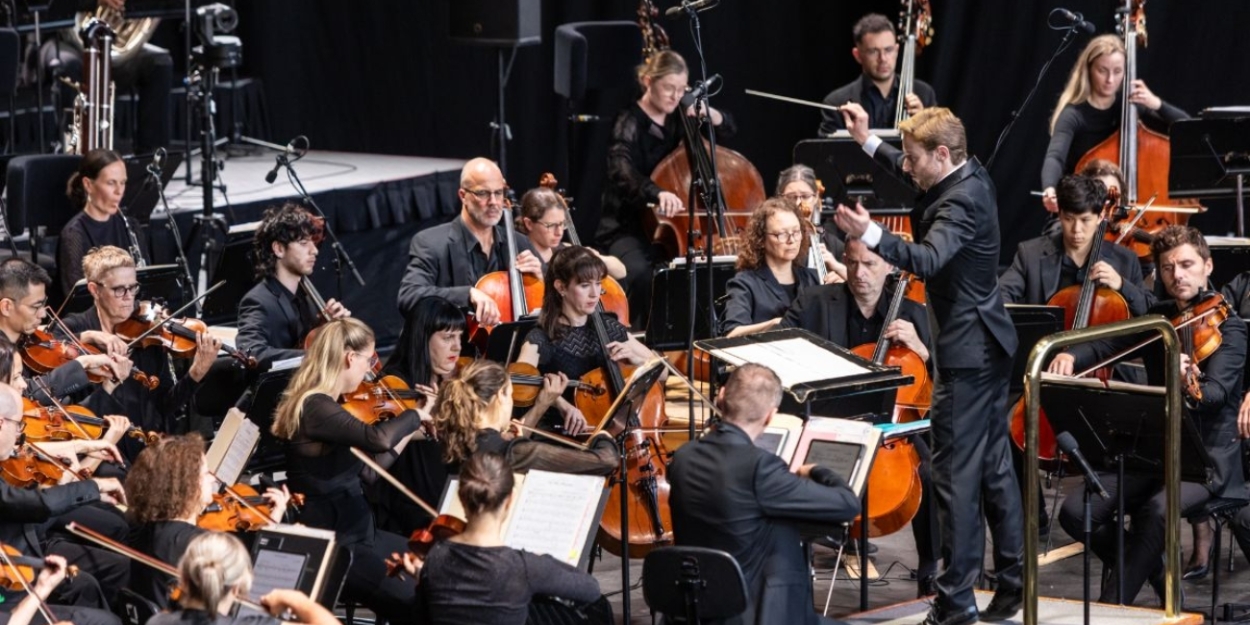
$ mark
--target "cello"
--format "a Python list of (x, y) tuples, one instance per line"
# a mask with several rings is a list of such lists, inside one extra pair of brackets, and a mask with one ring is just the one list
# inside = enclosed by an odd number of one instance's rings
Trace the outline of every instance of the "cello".
[[(1107, 215), (1118, 203), (1120, 194), (1112, 187), (1108, 192), (1101, 218), (1092, 239), (1085, 264), (1085, 278), (1081, 284), (1069, 286), (1057, 292), (1048, 300), (1047, 305), (1064, 307), (1065, 313), (1065, 330), (1075, 330), (1130, 318), (1131, 314), (1126, 301), (1120, 293), (1108, 287), (1100, 286), (1092, 277), (1094, 264), (1100, 261), (1108, 223)], [(1055, 435), (1044, 413), (1039, 413), (1038, 458), (1044, 461), (1052, 461), (1058, 457)], [(1012, 439), (1019, 449), (1024, 450), (1025, 433), (1024, 428), (1024, 398), (1020, 397), (1013, 408), (1010, 427)], [(1105, 369), (1098, 376), (1105, 381), (1110, 378), (1110, 369)]]
[[(542, 280), (531, 275), (520, 272), (515, 265), (515, 260), (518, 255), (512, 209), (512, 202), (507, 200), (502, 211), (502, 219), (505, 229), (508, 269), (485, 274), (475, 283), (475, 288), (489, 296), (496, 304), (499, 310), (500, 323), (513, 322), (527, 316), (542, 305), (544, 285)], [(468, 321), (467, 333), (473, 343), (484, 353), (486, 344), (491, 328), (479, 324), (475, 318), (470, 317)]]
[[(866, 512), (869, 537), (877, 537), (892, 534), (907, 525), (917, 513), (923, 495), (919, 473), (920, 457), (914, 445), (904, 437), (882, 445), (874, 459), (868, 478), (868, 488), (872, 494)], [(915, 420), (917, 414), (928, 409), (932, 388), (926, 364), (913, 350), (901, 345), (892, 345), (884, 330), (897, 319), (908, 288), (909, 275), (900, 274), (877, 342), (856, 346), (851, 351), (862, 357), (870, 358), (875, 364), (900, 368), (902, 374), (913, 376), (913, 384), (897, 390), (895, 423)], [(852, 524), (851, 537), (858, 537), (865, 522), (863, 514)]]
[[(1112, 231), (1134, 234), (1127, 242), (1122, 235), (1118, 241), (1133, 249), (1133, 241), (1157, 232), (1168, 225), (1185, 225), (1189, 214), (1203, 209), (1195, 200), (1171, 198), (1168, 194), (1168, 181), (1170, 162), (1170, 141), (1167, 136), (1149, 129), (1140, 121), (1136, 106), (1129, 99), (1137, 73), (1136, 51), (1139, 43), (1144, 47), (1147, 40), (1144, 6), (1146, 0), (1125, 0), (1118, 12), (1120, 21), (1117, 27), (1124, 39), (1125, 67), (1121, 96), (1122, 106), (1120, 127), (1113, 134), (1083, 155), (1074, 169), (1081, 172), (1092, 160), (1101, 159), (1118, 164), (1122, 171), (1124, 186), (1121, 193), (1125, 206), (1137, 208), (1140, 197), (1151, 198), (1155, 209), (1143, 209), (1140, 215), (1125, 215), (1124, 222), (1132, 218), (1134, 223), (1123, 226), (1118, 222)], [(1141, 247), (1134, 249), (1142, 257)]]
[[(614, 314), (623, 323), (628, 323), (630, 318), (627, 297), (619, 282), (610, 276), (605, 275), (601, 281), (602, 293), (600, 302), (605, 310)], [(565, 218), (565, 231), (571, 244), (575, 246), (582, 246), (572, 215), (572, 209), (564, 195), (557, 187), (558, 182), (552, 173), (545, 173), (540, 177), (539, 186), (553, 190), (564, 208)]]

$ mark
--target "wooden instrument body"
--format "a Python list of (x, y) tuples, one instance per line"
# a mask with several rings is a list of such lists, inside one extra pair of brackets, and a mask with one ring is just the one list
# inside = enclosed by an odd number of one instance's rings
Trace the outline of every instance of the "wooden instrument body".
[[(713, 233), (713, 253), (736, 253), (739, 242), (737, 233), (744, 229), (752, 213), (766, 198), (764, 182), (758, 170), (742, 154), (718, 144), (714, 153), (721, 187), (727, 209), (725, 217), (727, 233), (722, 231), (696, 193), (695, 198), (695, 229), (700, 241), (708, 231)], [(644, 228), (653, 234), (653, 240), (664, 247), (671, 258), (683, 256), (687, 253), (687, 235), (690, 223), (689, 212), (683, 212), (671, 217), (660, 216), (655, 210), (644, 210), (643, 215)], [(651, 175), (651, 179), (664, 190), (675, 194), (685, 202), (689, 201), (693, 178), (687, 149), (684, 143), (658, 163)]]

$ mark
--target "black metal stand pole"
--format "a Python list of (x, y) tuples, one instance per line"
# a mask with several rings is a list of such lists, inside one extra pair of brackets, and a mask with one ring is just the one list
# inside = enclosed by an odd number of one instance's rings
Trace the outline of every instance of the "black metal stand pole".
[[(361, 287), (366, 286), (366, 282), (358, 271), (354, 263), (334, 232), (326, 216), (305, 188), (293, 167), (293, 161), (284, 153), (277, 156), (278, 161), (286, 170), (290, 182), (302, 199), (303, 203), (310, 207), (316, 215), (322, 218), (324, 233), (331, 243), (331, 247), (335, 254), (336, 271), (339, 275), (341, 296), (341, 269), (344, 264)], [(292, 140), (293, 144), (302, 137), (307, 144), (307, 138), (302, 136)], [(295, 160), (302, 158), (302, 153)]]
[(1083, 562), (1083, 625), (1090, 625), (1091, 592), (1090, 588), (1091, 574), (1091, 547), (1092, 525), (1092, 508), (1091, 504), (1092, 492), (1088, 484), (1083, 493), (1083, 543), (1084, 547)]

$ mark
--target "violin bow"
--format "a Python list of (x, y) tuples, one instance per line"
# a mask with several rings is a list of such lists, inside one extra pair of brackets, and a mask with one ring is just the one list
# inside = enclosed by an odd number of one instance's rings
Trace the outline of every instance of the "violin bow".
[(195, 305), (226, 283), (223, 279), (176, 310), (166, 315), (166, 319), (157, 323), (153, 323), (151, 327), (134, 338), (133, 340), (126, 344), (127, 350), (132, 349), (144, 339), (161, 329), (164, 325), (166, 320), (173, 318)]
[[(76, 335), (68, 328), (57, 314), (52, 311), (50, 307), (44, 307), (55, 326), (68, 338), (68, 342), (77, 348), (80, 352), (85, 353), (88, 351), (86, 347)], [(120, 379), (112, 368), (106, 365), (100, 368), (109, 372), (113, 382), (120, 382)]]
[[(1136, 344), (1100, 362), (1094, 366), (1072, 376), (1078, 378), (1085, 377), (1121, 358), (1135, 351), (1160, 339), (1162, 335), (1155, 335)], [(1174, 329), (1178, 330), (1182, 329), (1219, 311), (1219, 307), (1216, 307), (1199, 314), (1174, 326)]]
[(351, 447), (350, 451), (370, 468), (426, 512), (433, 518), (438, 518), (439, 512), (419, 497), (400, 481), (379, 465), (368, 454), (356, 447)]
[(50, 607), (42, 597), (35, 593), (32, 587), (21, 574), (17, 566), (10, 557), (8, 553), (0, 548), (0, 563), (12, 571), (15, 578), (19, 580), (24, 591), (30, 596), (34, 597), (37, 602), (37, 609), (49, 624), (60, 622), (54, 616)]
[(54, 396), (50, 387), (46, 381), (42, 376), (33, 379), (33, 381), (45, 395), (54, 408), (76, 428), (85, 438), (90, 439), (92, 438), (79, 422)]
[(570, 438), (529, 426), (518, 420), (510, 420), (511, 425), (521, 431), (531, 433), (582, 451), (587, 450), (587, 445)]
[[(158, 571), (177, 578), (179, 574), (176, 568), (169, 564), (148, 555), (116, 542), (97, 532), (76, 522), (71, 522), (66, 525), (66, 530), (103, 548), (143, 564)], [(258, 603), (239, 595), (235, 601), (246, 607), (267, 614), (268, 610)]]
[(222, 484), (225, 493), (234, 499), (245, 508), (261, 518), (268, 519), (272, 522), (272, 517), (264, 512), (254, 505), (248, 502), (245, 497), (239, 494), (232, 486), (226, 484), (213, 472), (209, 473)]
[(87, 478), (71, 469), (71, 464), (62, 458), (48, 452), (32, 442), (27, 441), (22, 444), (31, 450), (46, 461), (55, 464), (65, 472), (73, 476), (76, 481), (81, 481)]

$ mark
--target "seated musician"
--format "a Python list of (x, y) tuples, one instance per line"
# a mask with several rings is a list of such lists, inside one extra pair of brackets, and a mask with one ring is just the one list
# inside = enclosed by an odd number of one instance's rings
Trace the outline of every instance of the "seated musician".
[(806, 266), (812, 225), (802, 218), (796, 205), (784, 198), (770, 198), (754, 211), (748, 223), (736, 265), (737, 274), (727, 282), (726, 302), (721, 331), (728, 338), (769, 330), (778, 325), (793, 301), (805, 289), (819, 284), (816, 272)]
[(769, 367), (748, 363), (734, 370), (717, 398), (723, 420), (701, 439), (678, 448), (667, 471), (675, 544), (727, 551), (739, 563), (746, 581), (748, 605), (741, 622), (760, 625), (830, 622), (814, 614), (809, 567), (797, 522), (826, 524), (832, 531), (859, 515), (860, 503), (843, 478), (827, 467), (804, 465), (795, 475), (778, 456), (753, 445), (779, 407), (782, 393), (781, 382)]
[(401, 313), (409, 314), (418, 301), (426, 296), (437, 295), (473, 311), (479, 323), (489, 326), (500, 322), (498, 306), (486, 293), (475, 288), (476, 281), (490, 272), (507, 270), (513, 263), (519, 271), (542, 277), (541, 262), (530, 249), (528, 239), (519, 236), (516, 241), (518, 256), (514, 259), (507, 258), (506, 229), (501, 223), (507, 186), (499, 167), (488, 158), (476, 158), (467, 162), (462, 169), (458, 194), (462, 204), (460, 215), (446, 223), (420, 231), (410, 240), (409, 261), (399, 288), (398, 302)]
[[(237, 347), (255, 357), (263, 369), (268, 369), (274, 361), (302, 356), (305, 337), (318, 323), (319, 311), (305, 290), (300, 288), (301, 280), (313, 274), (323, 231), (321, 220), (297, 204), (289, 202), (281, 206), (267, 209), (255, 235), (254, 248), (259, 283), (252, 287), (239, 303)], [(325, 316), (332, 319), (350, 316), (350, 311), (333, 298), (326, 301)]]
[[(100, 501), (112, 504), (125, 502), (125, 494), (120, 482), (114, 478), (97, 477), (44, 488), (19, 488), (0, 480), (0, 542), (16, 549), (23, 555), (35, 557), (57, 555), (82, 569), (81, 573), (57, 586), (48, 598), (56, 615), (80, 625), (120, 625), (120, 620), (108, 610), (113, 596), (126, 584), (128, 567), (124, 559), (107, 552), (56, 538), (48, 538), (44, 533), (53, 518)], [(24, 425), (21, 398), (17, 390), (6, 384), (0, 384), (0, 461), (8, 461), (15, 455)], [(0, 613), (16, 607), (19, 594), (0, 589)]]
[(602, 431), (589, 441), (586, 447), (581, 449), (543, 442), (521, 436), (510, 437), (513, 387), (509, 375), (503, 367), (490, 361), (477, 360), (461, 369), (458, 374), (440, 388), (434, 416), (434, 424), (444, 446), (444, 458), (454, 471), (475, 452), (482, 450), (502, 454), (513, 471), (526, 472), (532, 469), (576, 474), (607, 475), (616, 469), (619, 460), (611, 432)]
[[(206, 507), (213, 503), (213, 496), (218, 490), (218, 481), (208, 468), (205, 453), (205, 443), (197, 432), (183, 436), (166, 436), (141, 452), (126, 477), (126, 489), (129, 499), (128, 517), (133, 526), (126, 542), (135, 549), (167, 564), (176, 564), (183, 556), (193, 538), (211, 531), (197, 526), (197, 521)], [(171, 608), (170, 593), (176, 580), (138, 561), (131, 561), (131, 588), (163, 609)], [(281, 522), (289, 499), (289, 492), (271, 488), (262, 495), (272, 505), (271, 516), (274, 522)]]
[[(544, 274), (555, 251), (569, 244), (562, 242), (566, 229), (567, 210), (563, 199), (554, 191), (545, 187), (538, 187), (526, 192), (522, 197), (520, 203), (521, 207), (517, 217), (517, 233), (526, 235), (534, 253), (540, 260)], [(608, 275), (617, 280), (626, 278), (626, 267), (613, 256), (600, 254), (608, 270)]]
[[(397, 376), (415, 390), (423, 392), (428, 397), (418, 409), (423, 420), (430, 419), (438, 391), (454, 374), (461, 351), (466, 322), (464, 313), (448, 300), (435, 296), (421, 298), (407, 317), (395, 349), (384, 365), (382, 374)], [(441, 498), (448, 476), (442, 457), (442, 448), (437, 440), (412, 440), (390, 469), (391, 473), (424, 501), (433, 502)], [(379, 527), (407, 536), (415, 529), (426, 527), (431, 519), (427, 512), (384, 480), (377, 480), (371, 487), (370, 497)]]
[(57, 240), (57, 266), (63, 296), (68, 296), (76, 282), (83, 278), (82, 259), (91, 249), (107, 245), (115, 246), (142, 255), (144, 250), (136, 248), (137, 240), (131, 238), (133, 223), (128, 225), (120, 207), (127, 182), (127, 172), (125, 163), (116, 151), (98, 149), (90, 152), (83, 157), (78, 169), (67, 182), (67, 194), (72, 204), (82, 209), (62, 229)]
[[(1237, 315), (1231, 315), (1218, 326), (1223, 342), (1208, 358), (1195, 364), (1188, 355), (1182, 355), (1180, 375), (1196, 375), (1202, 397), (1186, 396), (1185, 410), (1197, 426), (1215, 468), (1210, 484), (1181, 482), (1180, 509), (1191, 508), (1211, 497), (1246, 498), (1236, 413), (1242, 397), (1242, 377), (1246, 354), (1246, 325)], [(1114, 474), (1099, 475), (1111, 498), (1092, 501), (1093, 549), (1107, 567), (1114, 567), (1116, 546), (1116, 492), (1123, 488), (1126, 508), (1133, 519), (1125, 537), (1124, 603), (1131, 604), (1147, 579), (1158, 594), (1163, 595), (1164, 510), (1165, 498), (1161, 476), (1125, 475), (1125, 484), (1119, 484)], [(1159, 232), (1151, 246), (1165, 290), (1173, 299), (1155, 304), (1147, 311), (1172, 317), (1188, 307), (1204, 301), (1212, 264), (1207, 242), (1198, 230), (1184, 226), (1170, 226)], [(1078, 345), (1056, 356), (1048, 368), (1052, 373), (1071, 375), (1131, 347), (1140, 337), (1130, 336), (1125, 338)], [(1065, 530), (1073, 537), (1083, 536), (1082, 496), (1070, 495), (1064, 502), (1058, 519)], [(1142, 351), (1150, 384), (1163, 384), (1163, 351), (1157, 342)], [(1112, 574), (1103, 586), (1100, 602), (1110, 603), (1116, 600), (1117, 576)]]
[[(1113, 188), (1120, 192), (1125, 188), (1122, 171), (1116, 163), (1102, 159), (1091, 159), (1078, 174), (1082, 176), (1095, 178), (1101, 181), (1109, 190)], [(1138, 252), (1138, 261), (1141, 267), (1142, 281), (1142, 286), (1153, 293), (1155, 268), (1150, 254)], [(1109, 230), (1119, 236), (1129, 227), (1129, 222), (1135, 214), (1131, 212), (1126, 215), (1127, 219), (1112, 222), (1109, 226)], [(1130, 249), (1129, 243), (1133, 241), (1133, 235), (1128, 235), (1125, 239), (1124, 245)], [(1135, 227), (1140, 228), (1145, 225), (1146, 217), (1136, 222)], [(1150, 240), (1145, 240), (1147, 251)]]
[[(776, 188), (776, 195), (786, 198), (799, 207), (801, 215), (811, 215), (822, 208), (822, 199), (819, 194), (818, 183), (814, 170), (806, 165), (797, 164), (780, 172)], [(846, 267), (841, 263), (844, 236), (830, 218), (818, 228), (821, 242), (820, 254), (828, 272), (826, 283), (842, 282), (846, 280)], [(807, 218), (813, 224), (818, 224), (820, 215)]]
[(1107, 188), (1101, 180), (1083, 176), (1067, 176), (1058, 182), (1057, 191), (1061, 232), (1031, 239), (1020, 244), (1011, 266), (999, 279), (1000, 290), (1006, 303), (1045, 304), (1063, 288), (1082, 285), (1089, 270), (1099, 286), (1105, 286), (1121, 294), (1133, 316), (1142, 315), (1155, 301), (1154, 295), (1142, 286), (1141, 266), (1134, 254), (1125, 247), (1106, 242), (1101, 247), (1100, 258), (1091, 264), (1088, 258), (1094, 243), (1093, 236), (1096, 231), (1107, 194)]
[(31, 585), (31, 590), (7, 615), (0, 615), (0, 618), (7, 618), (6, 625), (30, 625), (41, 621), (37, 620), (39, 611), (43, 605), (47, 604), (48, 598), (56, 588), (66, 579), (68, 571), (68, 565), (62, 557), (53, 555), (44, 558), (44, 566), (39, 572), (38, 576)]
[[(780, 327), (798, 327), (809, 330), (825, 339), (847, 348), (876, 343), (882, 333), (894, 343), (912, 349), (927, 365), (930, 361), (929, 343), (929, 327), (924, 306), (908, 299), (903, 299), (898, 318), (887, 327), (883, 326), (890, 304), (892, 293), (886, 290), (887, 280), (894, 268), (857, 238), (845, 241), (844, 256), (847, 278), (846, 283), (815, 286), (804, 291), (795, 301), (781, 323)], [(933, 595), (937, 561), (940, 555), (938, 547), (936, 509), (932, 506), (930, 497), (922, 497), (920, 506), (911, 524), (918, 558), (916, 573), (918, 597)], [(924, 436), (914, 436), (909, 439), (915, 447), (921, 459), (919, 470), (922, 492), (930, 493), (931, 452)]]
[[(663, 189), (651, 180), (651, 175), (661, 161), (676, 149), (683, 140), (682, 115), (694, 115), (693, 105), (678, 111), (688, 87), (688, 65), (676, 51), (666, 50), (656, 53), (636, 71), (643, 95), (618, 114), (613, 124), (608, 146), (606, 179), (602, 199), (602, 215), (595, 237), (595, 246), (606, 254), (619, 258), (628, 272), (622, 285), (628, 293), (633, 328), (644, 328), (649, 309), (654, 265), (668, 261), (661, 249), (652, 242), (653, 237), (644, 227), (644, 212), (652, 210), (647, 204), (653, 204), (658, 215), (670, 217), (683, 213), (685, 198), (670, 190)], [(711, 107), (708, 116), (719, 138), (731, 138), (737, 130), (731, 115)]]
[(462, 533), (434, 544), (421, 566), (419, 588), (425, 608), (424, 623), (454, 625), (465, 623), (526, 623), (528, 604), (535, 595), (552, 596), (583, 604), (601, 599), (600, 585), (594, 577), (548, 555), (539, 555), (505, 546), (503, 542), (503, 526), (513, 502), (513, 468), (498, 452), (477, 451), (464, 461), (459, 472), (458, 497), (466, 513), (466, 527)]
[[(563, 419), (563, 432), (576, 435), (587, 429), (586, 420), (592, 415), (585, 415), (565, 397), (559, 397), (569, 380), (576, 380), (607, 363), (606, 350), (614, 363), (642, 365), (654, 357), (649, 349), (630, 336), (624, 325), (612, 315), (601, 314), (609, 343), (601, 347), (589, 315), (596, 311), (602, 292), (601, 281), (607, 274), (606, 265), (600, 256), (590, 248), (571, 246), (558, 251), (551, 263), (545, 279), (544, 300), (537, 327), (528, 332), (516, 362), (536, 367), (541, 374), (559, 377), (559, 389), (549, 383), (544, 391), (555, 391), (554, 407)], [(543, 412), (534, 410), (526, 417), (526, 425), (532, 425)]]
[[(147, 622), (153, 625), (283, 625), (290, 623), (303, 623), (313, 625), (338, 625), (338, 621), (331, 612), (300, 591), (292, 589), (276, 589), (254, 600), (269, 611), (269, 615), (242, 614), (230, 616), (237, 599), (247, 597), (253, 580), (252, 565), (249, 553), (240, 540), (229, 534), (208, 533), (190, 540), (181, 559), (176, 563), (179, 574), (178, 585), (185, 591), (180, 600), (181, 610), (160, 613)], [(282, 615), (289, 611), (294, 615), (294, 621), (285, 621)]]
[[(98, 414), (119, 412), (122, 407), (110, 396), (130, 373), (131, 360), (117, 349), (115, 343), (103, 339), (101, 334), (86, 333), (81, 339), (103, 349), (108, 353), (79, 355), (41, 376), (35, 375), (33, 369), (24, 371), (33, 381), (26, 393), (42, 403), (49, 403), (44, 386), (56, 397), (90, 393), (82, 403)], [(13, 345), (21, 347), (39, 327), (47, 313), (47, 287), (52, 282), (46, 271), (24, 258), (13, 257), (0, 262), (0, 330)], [(104, 381), (96, 387), (91, 384), (88, 374), (101, 375)], [(109, 370), (115, 375), (106, 375)]]
[(372, 456), (379, 466), (389, 467), (414, 436), (420, 436), (420, 418), (414, 410), (406, 410), (392, 419), (365, 424), (339, 405), (336, 398), (359, 387), (376, 358), (374, 333), (360, 320), (350, 317), (333, 320), (320, 328), (276, 410), (271, 433), (285, 442), (289, 487), (306, 495), (306, 504), (299, 519), (302, 524), (335, 531), (338, 543), (352, 550), (353, 560), (344, 588), (345, 597), (358, 601), (391, 623), (413, 623), (412, 605), (415, 595), (412, 585), (385, 576), (384, 559), (392, 553), (405, 551), (405, 540), (401, 536), (378, 530), (362, 489), (362, 480), (371, 481), (377, 477), (350, 451), (354, 447)]

